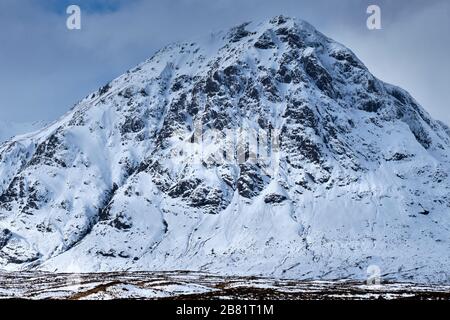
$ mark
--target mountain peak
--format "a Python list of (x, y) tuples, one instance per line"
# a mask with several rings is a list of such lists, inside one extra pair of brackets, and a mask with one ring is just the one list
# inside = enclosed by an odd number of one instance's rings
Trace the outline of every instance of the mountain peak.
[[(148, 60), (89, 95), (61, 119), (42, 131), (0, 146), (0, 266), (6, 269), (36, 268), (54, 271), (70, 271), (76, 265), (83, 271), (200, 269), (226, 273), (275, 275), (286, 277), (366, 277), (358, 266), (374, 263), (381, 266), (384, 273), (396, 273), (398, 278), (440, 281), (449, 274), (433, 272), (449, 265), (448, 240), (450, 196), (449, 130), (432, 119), (407, 92), (376, 79), (350, 50), (323, 35), (306, 22), (281, 15), (259, 24), (246, 23), (197, 42), (170, 45)], [(403, 273), (397, 270), (417, 270)]]

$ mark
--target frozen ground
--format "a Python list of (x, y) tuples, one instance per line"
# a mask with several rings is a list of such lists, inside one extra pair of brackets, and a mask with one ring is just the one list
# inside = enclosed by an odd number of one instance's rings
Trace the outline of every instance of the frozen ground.
[(343, 280), (335, 281), (297, 281), (269, 278), (247, 277), (222, 277), (205, 273), (187, 272), (131, 272), (109, 273), (70, 274), (38, 273), (34, 272), (16, 273), (0, 273), (0, 299), (18, 298), (29, 299), (60, 299), (83, 300), (130, 299), (278, 299), (284, 300), (361, 299), (415, 299), (450, 300), (450, 286), (426, 286), (407, 283), (383, 283), (379, 285), (368, 285), (363, 282), (347, 281)]

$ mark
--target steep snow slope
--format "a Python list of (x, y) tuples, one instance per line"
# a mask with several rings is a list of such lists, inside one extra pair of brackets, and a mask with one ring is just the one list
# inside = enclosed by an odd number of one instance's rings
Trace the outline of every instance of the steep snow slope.
[(326, 37), (306, 22), (280, 16), (260, 24), (245, 24), (194, 43), (170, 45), (145, 62), (85, 98), (60, 120), (38, 133), (13, 139), (0, 147), (0, 266), (7, 270), (36, 268), (52, 271), (170, 270), (179, 269), (202, 270), (230, 274), (258, 274), (297, 278), (365, 278), (367, 265), (376, 264), (386, 276), (417, 281), (449, 282), (450, 180), (450, 129), (430, 117), (406, 91), (376, 79), (350, 50)]

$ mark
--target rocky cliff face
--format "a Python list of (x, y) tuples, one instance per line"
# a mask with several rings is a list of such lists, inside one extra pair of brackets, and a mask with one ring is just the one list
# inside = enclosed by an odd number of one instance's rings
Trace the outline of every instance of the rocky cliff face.
[(271, 275), (296, 278), (365, 278), (367, 265), (378, 265), (385, 276), (418, 281), (449, 281), (450, 181), (450, 136), (448, 127), (430, 117), (406, 91), (376, 79), (350, 50), (323, 35), (306, 22), (280, 16), (260, 24), (245, 24), (195, 43), (171, 44), (145, 62), (86, 97), (58, 121), (37, 133), (10, 140), (0, 147), (0, 266), (6, 270), (39, 269), (54, 271), (168, 270), (178, 269), (205, 270), (222, 273)]

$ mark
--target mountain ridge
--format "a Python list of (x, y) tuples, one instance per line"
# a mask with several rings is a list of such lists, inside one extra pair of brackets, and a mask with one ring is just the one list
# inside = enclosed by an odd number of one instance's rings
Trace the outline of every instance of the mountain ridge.
[(406, 91), (378, 80), (350, 50), (326, 37), (305, 21), (279, 16), (259, 24), (246, 23), (208, 38), (202, 43), (185, 43), (169, 45), (144, 62), (88, 96), (58, 121), (36, 134), (5, 142), (0, 147), (0, 263), (5, 270), (36, 269), (77, 272), (127, 270), (163, 270), (190, 269), (222, 273), (270, 275), (297, 278), (365, 278), (368, 265), (378, 265), (383, 273), (397, 279), (448, 282), (448, 241), (450, 196), (448, 179), (450, 138), (448, 127), (432, 119)]

